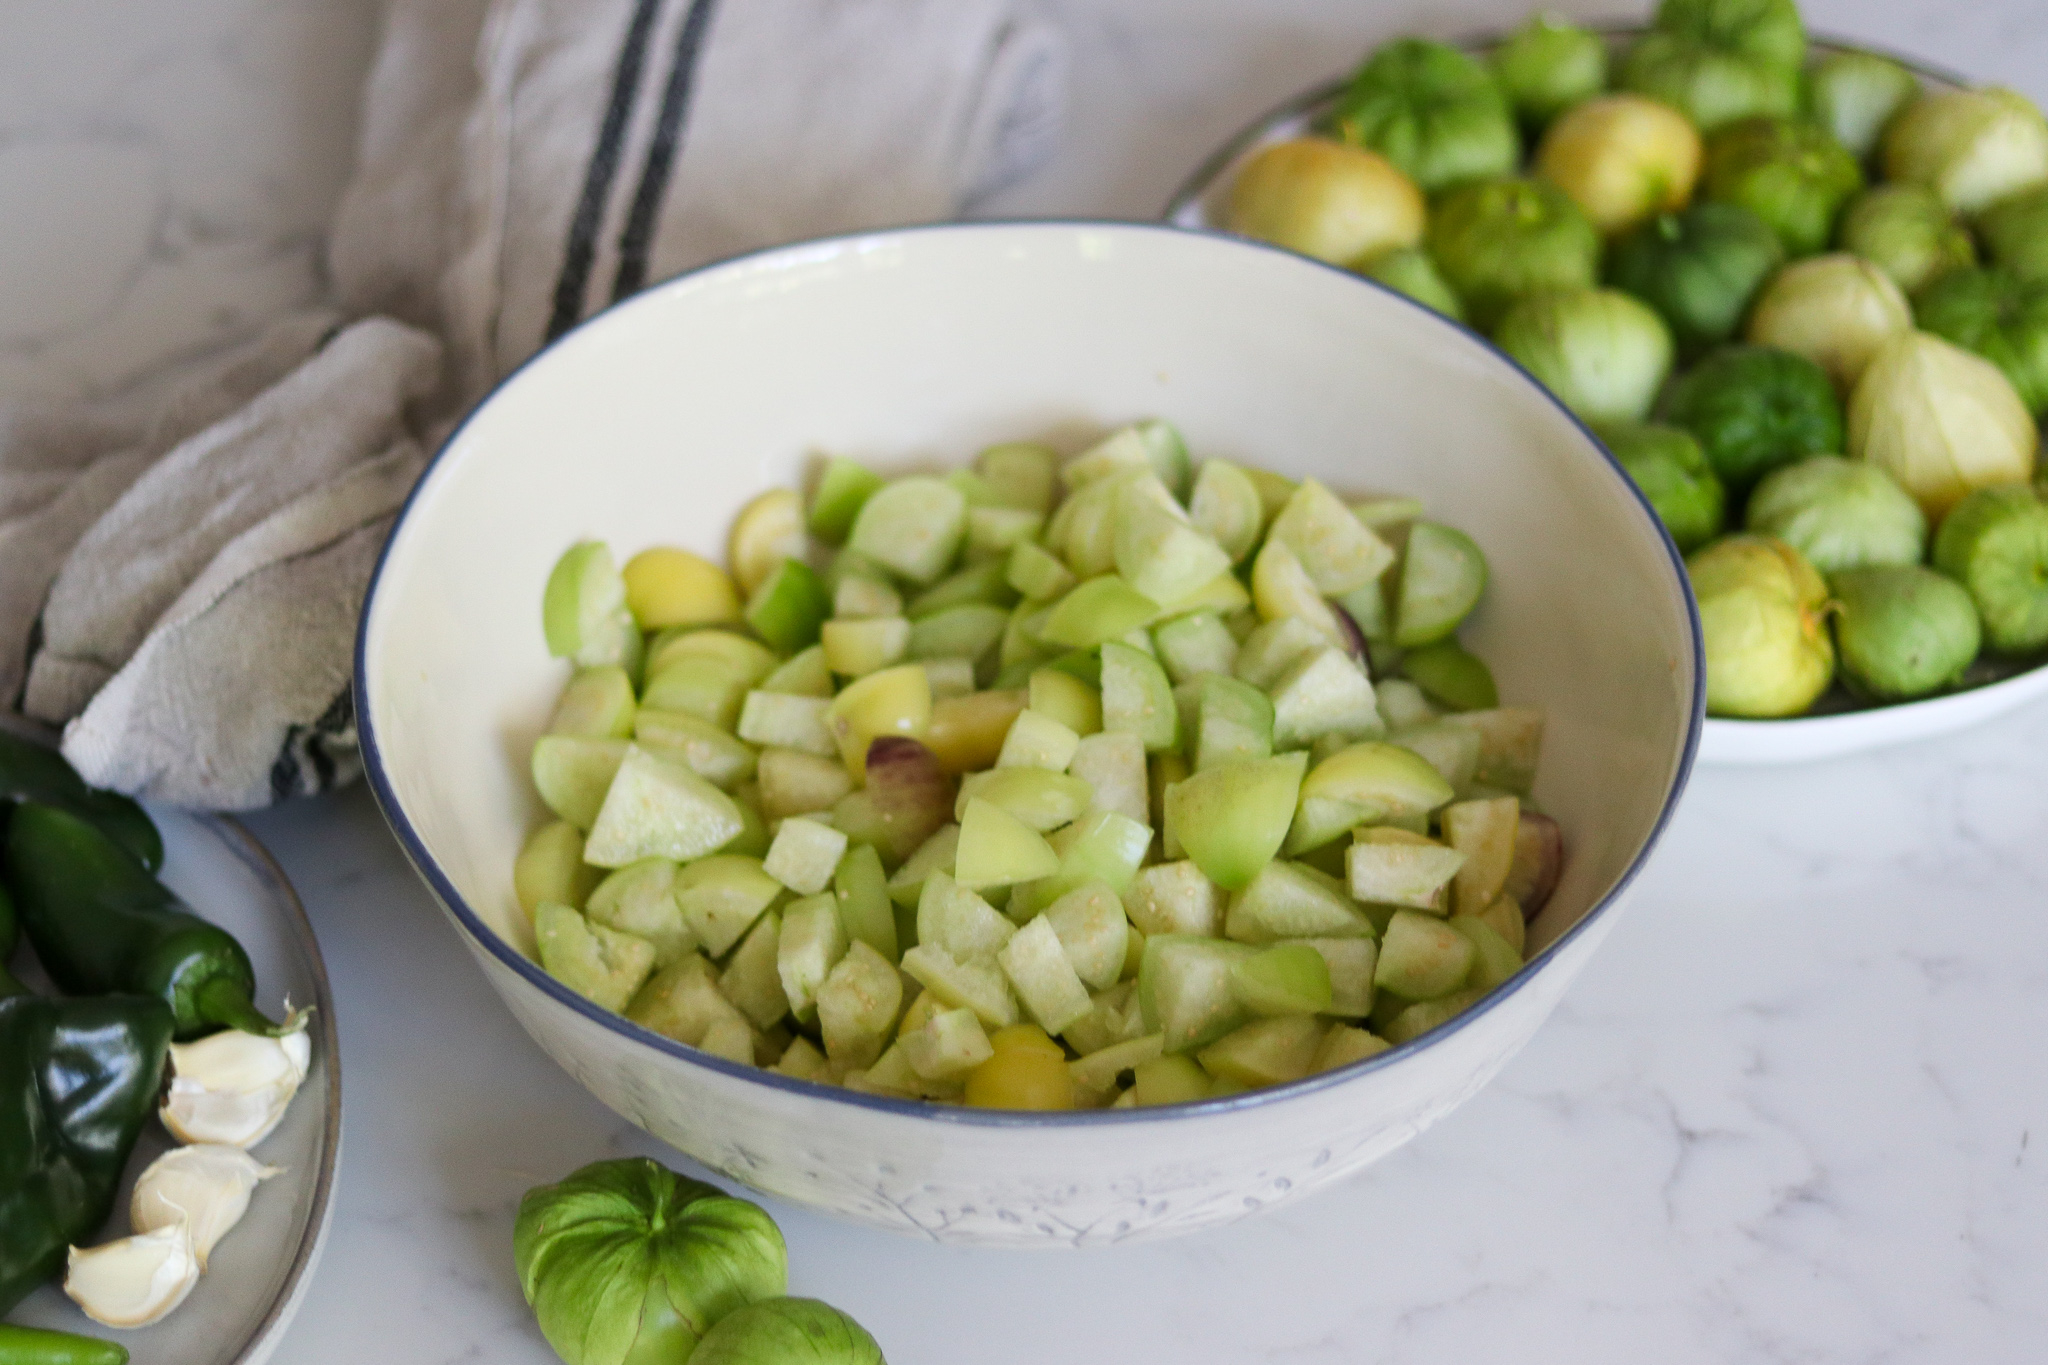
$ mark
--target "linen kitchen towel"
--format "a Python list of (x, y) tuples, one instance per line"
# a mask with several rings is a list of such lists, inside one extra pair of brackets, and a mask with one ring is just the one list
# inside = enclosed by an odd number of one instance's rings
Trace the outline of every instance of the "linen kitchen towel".
[(346, 781), (356, 770), (349, 683), (356, 614), (379, 548), (430, 447), (508, 370), (571, 325), (650, 282), (739, 251), (825, 234), (951, 217), (1032, 169), (1050, 152), (1063, 104), (1064, 50), (1058, 34), (1014, 0), (391, 0), (363, 100), (358, 165), (330, 235), (331, 306), (282, 320), (260, 341), (196, 366), (147, 414), (0, 410), (0, 697), (64, 732), (64, 752), (90, 781), (181, 805), (243, 809)]

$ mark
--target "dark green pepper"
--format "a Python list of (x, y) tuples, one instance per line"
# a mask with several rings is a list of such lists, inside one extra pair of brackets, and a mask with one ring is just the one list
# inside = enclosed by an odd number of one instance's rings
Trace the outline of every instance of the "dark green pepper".
[[(125, 1164), (142, 1127), (155, 1108), (173, 1029), (172, 1011), (161, 999), (124, 995), (55, 1001), (29, 992), (0, 968), (0, 1315), (63, 1267), (69, 1246), (89, 1240), (111, 1214)], [(0, 1362), (123, 1359), (113, 1356), (32, 1354), (26, 1342), (10, 1355), (0, 1339)], [(14, 946), (15, 923), (7, 900), (0, 896), (0, 965)]]
[(92, 822), (127, 850), (152, 874), (161, 868), (164, 852), (160, 833), (138, 803), (117, 793), (90, 788), (56, 751), (0, 730), (0, 802), (31, 801), (62, 808)]
[(117, 1343), (90, 1337), (0, 1323), (0, 1365), (125, 1365), (130, 1357), (127, 1349)]
[(4, 859), (5, 873), (21, 922), (43, 965), (60, 990), (72, 995), (119, 993), (157, 996), (171, 1007), (180, 1040), (228, 1027), (276, 1037), (286, 1031), (254, 1008), (254, 971), (245, 951), (229, 933), (197, 915), (99, 827), (64, 810), (34, 802), (22, 802), (8, 821)]

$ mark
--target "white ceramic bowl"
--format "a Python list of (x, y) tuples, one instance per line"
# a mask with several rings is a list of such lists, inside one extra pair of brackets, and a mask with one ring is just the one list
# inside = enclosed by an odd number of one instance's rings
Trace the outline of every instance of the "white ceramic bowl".
[[(1574, 420), (1513, 365), (1462, 330), (1360, 278), (1255, 244), (1143, 225), (1044, 223), (923, 228), (798, 245), (715, 265), (646, 292), (578, 328), (516, 373), (449, 439), (403, 512), (372, 585), (359, 642), (357, 707), (370, 780), (392, 827), (512, 1012), (551, 1056), (618, 1113), (736, 1181), (880, 1227), (960, 1243), (1044, 1245), (1112, 1242), (1219, 1223), (1338, 1178), (1389, 1152), (1479, 1088), (1536, 1029), (1601, 939), (1686, 779), (1702, 713), (1698, 637), (1678, 558), (1636, 491)], [(1466, 637), (1492, 661), (1506, 697), (1548, 708), (1551, 726), (1538, 794), (1566, 831), (1570, 856), (1528, 969), (1453, 1024), (1365, 1063), (1285, 1086), (1179, 1108), (1038, 1115), (919, 1105), (800, 1082), (702, 1055), (591, 1006), (538, 969), (511, 885), (513, 855), (540, 814), (525, 758), (566, 672), (543, 647), (538, 606), (550, 565), (572, 541), (601, 536), (623, 554), (660, 542), (720, 555), (733, 512), (757, 491), (799, 484), (815, 451), (844, 452), (886, 470), (955, 465), (991, 441), (1043, 436), (1072, 446), (1112, 425), (1157, 412), (1179, 424), (1197, 454), (1238, 457), (1353, 491), (1406, 490), (1479, 539), (1496, 575)]]
[[(2048, 694), (2048, 662), (2022, 669), (2007, 665), (1985, 670), (1987, 676), (1958, 692), (1928, 699), (1770, 721), (1706, 720), (1698, 761), (1711, 765), (1769, 765), (1817, 761), (1945, 735), (1984, 722)], [(1196, 229), (1216, 228), (1225, 220), (1229, 190), (1243, 166), (1264, 146), (1313, 133), (1350, 81), (1345, 76), (1310, 87), (1245, 126), (1208, 157), (1178, 189), (1161, 217), (1172, 225)], [(1929, 90), (1959, 89), (1969, 84), (1963, 77), (1903, 55), (1887, 53), (1913, 70)], [(1617, 51), (1645, 30), (1638, 24), (1594, 25)], [(1838, 38), (1816, 37), (1812, 45), (1816, 53), (1873, 49)], [(1496, 46), (1504, 35), (1492, 34), (1466, 39), (1459, 46), (1481, 54)], [(1831, 693), (1822, 709), (1840, 699)]]

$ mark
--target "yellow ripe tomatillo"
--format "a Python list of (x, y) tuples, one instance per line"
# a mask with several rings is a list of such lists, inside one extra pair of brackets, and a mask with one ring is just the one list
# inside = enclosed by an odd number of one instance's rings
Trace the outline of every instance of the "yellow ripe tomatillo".
[(1801, 714), (1826, 690), (1834, 675), (1835, 653), (1826, 627), (1827, 589), (1823, 578), (1795, 549), (1769, 536), (1735, 535), (1713, 543), (1690, 558), (1687, 566), (1698, 602), (1706, 655), (1708, 712), (1721, 717), (1768, 718)]
[(1664, 103), (1638, 95), (1618, 94), (1586, 101), (1562, 114), (1547, 131), (1537, 156), (1537, 173), (1569, 194), (1602, 233), (1614, 236), (1661, 213), (1682, 209), (1690, 199), (1701, 166), (1702, 146), (1698, 133), (1682, 114)]
[(1870, 360), (1850, 397), (1847, 416), (1848, 454), (1884, 468), (1913, 496), (1934, 524), (1972, 489), (2029, 480), (2035, 472), (2039, 433), (2030, 413), (2005, 375), (1991, 362), (1926, 332), (1908, 331), (1889, 340)]
[(1416, 245), (1423, 235), (1426, 209), (1421, 191), (1397, 167), (1377, 153), (1326, 139), (1307, 138), (1277, 144), (1259, 152), (1239, 175), (1230, 193), (1229, 224), (1232, 231), (1272, 242), (1337, 265), (1354, 266), (1388, 250)]

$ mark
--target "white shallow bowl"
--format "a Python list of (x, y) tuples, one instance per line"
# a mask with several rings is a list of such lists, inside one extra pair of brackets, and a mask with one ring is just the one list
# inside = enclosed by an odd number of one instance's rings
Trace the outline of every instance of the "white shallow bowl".
[[(371, 589), (359, 642), (357, 701), (370, 782), (395, 832), (511, 1010), (548, 1053), (615, 1111), (735, 1181), (884, 1228), (959, 1244), (1103, 1244), (1219, 1223), (1341, 1177), (1390, 1152), (1479, 1088), (1533, 1033), (1601, 939), (1687, 777), (1701, 713), (1698, 637), (1678, 558), (1633, 487), (1575, 421), (1512, 364), (1463, 331), (1378, 286), (1287, 253), (1216, 236), (1131, 224), (963, 224), (814, 242), (718, 264), (637, 296), (577, 329), (512, 376), (448, 442), (403, 511)], [(1449, 1026), (1363, 1063), (1294, 1084), (1174, 1109), (1039, 1115), (917, 1105), (801, 1082), (706, 1056), (589, 1005), (536, 967), (510, 875), (522, 837), (544, 816), (527, 779), (527, 755), (567, 674), (543, 649), (538, 606), (551, 564), (572, 541), (604, 537), (620, 555), (665, 542), (719, 557), (736, 508), (763, 488), (799, 486), (815, 451), (846, 453), (888, 471), (953, 466), (997, 440), (1047, 437), (1070, 448), (1114, 425), (1155, 412), (1179, 424), (1196, 453), (1248, 460), (1350, 491), (1405, 490), (1478, 538), (1496, 573), (1466, 638), (1494, 664), (1505, 697), (1548, 708), (1551, 724), (1538, 796), (1562, 823), (1571, 853), (1527, 970)]]
[[(2048, 663), (1972, 686), (1968, 690), (1920, 701), (1772, 721), (1707, 720), (1698, 755), (1700, 763), (1714, 765), (1762, 765), (1796, 763), (1838, 757), (1949, 734), (1986, 721), (2048, 694)], [(1349, 84), (1348, 76), (1312, 86), (1242, 128), (1206, 159), (1174, 195), (1161, 216), (1175, 226), (1198, 229), (1219, 228), (1226, 219), (1229, 191), (1242, 167), (1266, 145), (1312, 134)], [(1969, 84), (1963, 77), (1903, 55), (1886, 53), (1913, 70), (1929, 90), (1959, 89)], [(1617, 50), (1644, 30), (1638, 24), (1595, 26)], [(1873, 49), (1838, 38), (1816, 37), (1811, 45), (1816, 53)], [(1467, 39), (1459, 46), (1482, 54), (1502, 41), (1498, 34)]]

